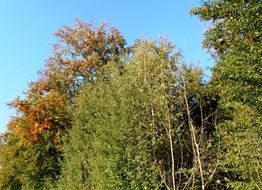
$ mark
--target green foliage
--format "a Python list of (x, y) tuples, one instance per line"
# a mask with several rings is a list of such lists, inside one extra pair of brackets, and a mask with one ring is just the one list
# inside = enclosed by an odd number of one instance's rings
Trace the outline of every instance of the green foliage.
[[(233, 109), (230, 114), (233, 119), (223, 121), (220, 125), (220, 135), (222, 139), (221, 146), (221, 150), (219, 153), (220, 159), (222, 160), (221, 167), (224, 171), (224, 177), (228, 186), (234, 189), (258, 189), (262, 186), (261, 179), (262, 168), (261, 165), (262, 158), (261, 151), (262, 144), (261, 137), (261, 118), (257, 116), (253, 110), (248, 106), (244, 105), (240, 103), (235, 103)], [(229, 103), (230, 109), (232, 109), (232, 103)]]
[[(48, 180), (53, 181), (57, 178), (57, 173), (54, 168), (59, 169), (58, 165), (58, 161), (55, 162), (59, 155), (53, 147), (51, 143), (46, 143), (46, 146), (44, 147), (40, 145), (33, 145), (16, 137), (12, 137), (11, 134), (7, 134), (5, 138), (7, 144), (1, 148), (1, 155), (5, 155), (1, 157), (0, 183), (1, 184), (0, 189), (44, 189), (45, 185), (48, 181)], [(41, 168), (38, 166), (41, 165)]]
[(219, 137), (221, 140), (221, 149), (218, 154), (221, 161), (219, 168), (221, 176), (219, 177), (228, 188), (239, 189), (261, 189), (262, 185), (261, 177), (262, 169), (261, 145), (262, 145), (261, 137), (262, 129), (261, 111), (262, 99), (262, 74), (261, 76), (262, 61), (261, 57), (262, 37), (261, 27), (262, 23), (262, 4), (260, 0), (245, 1), (245, 0), (234, 1), (226, 0), (215, 0), (213, 1), (206, 1), (199, 7), (192, 10), (192, 14), (198, 15), (203, 21), (212, 21), (212, 27), (206, 31), (203, 45), (210, 50), (216, 59), (217, 63), (213, 70), (213, 74), (212, 83), (216, 85), (219, 89), (221, 98), (220, 101), (219, 124)]
[(234, 0), (210, 0), (203, 2), (201, 6), (192, 10), (191, 13), (197, 15), (204, 21), (212, 21), (212, 26), (205, 33), (204, 47), (210, 50), (217, 63), (213, 69), (213, 74), (209, 84), (202, 83), (202, 70), (181, 64), (178, 53), (174, 53), (174, 47), (169, 41), (162, 39), (158, 41), (139, 40), (127, 51), (123, 37), (117, 30), (103, 25), (97, 27), (78, 21), (75, 27), (66, 26), (54, 34), (60, 39), (54, 47), (54, 54), (48, 61), (38, 80), (32, 82), (24, 100), (17, 98), (9, 105), (17, 110), (17, 115), (10, 120), (7, 131), (0, 139), (0, 189), (62, 189), (115, 190), (166, 189), (170, 190), (187, 189), (262, 189), (262, 157), (261, 152), (262, 142), (261, 138), (262, 128), (261, 112), (262, 92), (261, 58), (262, 50), (261, 45), (262, 5), (261, 0)]
[[(65, 187), (71, 188), (70, 184), (78, 187), (79, 182), (82, 182), (86, 189), (160, 189), (163, 184), (158, 174), (156, 159), (157, 145), (161, 140), (164, 130), (163, 126), (158, 126), (156, 116), (152, 116), (152, 111), (162, 107), (163, 113), (167, 108), (165, 93), (168, 83), (168, 74), (171, 75), (169, 68), (173, 62), (168, 56), (170, 49), (166, 50), (151, 43), (147, 42), (140, 42), (140, 46), (136, 44), (133, 57), (130, 63), (126, 63), (122, 69), (112, 63), (99, 72), (103, 73), (97, 80), (95, 86), (90, 85), (86, 85), (82, 93), (78, 99), (78, 107), (75, 116), (75, 125), (70, 134), (71, 137), (65, 157), (65, 161), (64, 178), (61, 179), (62, 189)], [(75, 167), (70, 164), (74, 162), (74, 157), (82, 157), (77, 173), (79, 173), (77, 180), (71, 180), (74, 174), (71, 172)], [(162, 115), (161, 110), (157, 114)]]
[[(121, 67), (113, 62), (98, 71), (95, 85), (85, 84), (77, 101), (77, 107), (74, 111), (74, 125), (65, 146), (65, 156), (63, 162), (63, 174), (57, 185), (56, 189), (161, 189), (170, 188), (174, 185), (178, 188), (187, 187), (190, 183), (200, 187), (199, 183), (200, 175), (194, 163), (195, 159), (192, 155), (191, 143), (183, 96), (184, 90), (181, 84), (186, 83), (189, 98), (190, 110), (199, 106), (198, 102), (203, 96), (204, 87), (201, 81), (201, 70), (183, 67), (178, 69), (179, 55), (172, 53), (174, 47), (168, 41), (162, 40), (159, 43), (141, 40), (134, 45), (132, 54)], [(211, 170), (213, 166), (206, 162), (204, 170)], [(205, 117), (210, 114), (210, 110), (202, 113)], [(196, 124), (199, 117), (194, 117)], [(206, 152), (202, 147), (200, 153)], [(204, 177), (209, 178), (208, 171)], [(196, 176), (194, 181), (190, 175)], [(204, 128), (204, 124), (197, 127)], [(207, 106), (203, 100), (203, 106)], [(203, 133), (198, 135), (203, 137)], [(173, 176), (175, 181), (172, 181)]]
[(214, 69), (214, 78), (220, 82), (222, 87), (222, 93), (226, 94), (223, 98), (227, 97), (224, 101), (239, 101), (252, 106), (261, 111), (262, 77), (261, 73), (262, 64), (262, 60), (261, 56), (262, 52), (262, 34), (261, 30), (262, 20), (262, 16), (261, 12), (262, 8), (261, 0), (254, 0), (250, 1), (240, 0), (238, 1), (222, 0), (204, 2), (202, 6), (192, 10), (192, 14), (198, 15), (203, 21), (212, 21), (212, 27), (205, 32), (205, 39), (203, 43), (204, 47), (208, 48), (214, 55), (218, 63)]

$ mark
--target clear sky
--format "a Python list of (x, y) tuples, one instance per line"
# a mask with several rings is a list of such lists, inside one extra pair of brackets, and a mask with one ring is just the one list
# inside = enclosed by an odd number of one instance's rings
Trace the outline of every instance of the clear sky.
[(51, 44), (55, 42), (55, 38), (51, 34), (64, 25), (70, 25), (74, 24), (75, 19), (78, 18), (84, 21), (92, 22), (97, 25), (104, 21), (108, 22), (113, 26), (119, 29), (130, 45), (135, 39), (143, 37), (157, 38), (161, 36), (166, 36), (176, 45), (178, 50), (181, 50), (185, 60), (191, 63), (198, 64), (204, 68), (212, 65), (212, 61), (206, 52), (201, 46), (201, 42), (203, 38), (203, 33), (206, 28), (205, 24), (201, 23), (198, 18), (192, 17), (188, 14), (188, 10), (198, 5), (200, 0), (114, 0), (0, 0), (0, 132), (3, 132), (10, 117), (14, 112), (5, 105), (17, 96), (23, 96), (23, 92), (26, 92), (29, 82), (37, 78), (37, 71), (43, 69), (45, 61), (52, 53), (52, 48)]

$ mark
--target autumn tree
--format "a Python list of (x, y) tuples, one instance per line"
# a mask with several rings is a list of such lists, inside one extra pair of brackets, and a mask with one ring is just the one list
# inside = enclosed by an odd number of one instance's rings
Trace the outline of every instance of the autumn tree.
[(63, 154), (61, 148), (62, 138), (71, 128), (71, 116), (68, 110), (74, 107), (75, 101), (75, 97), (79, 92), (80, 87), (82, 83), (93, 83), (96, 77), (99, 68), (111, 61), (117, 62), (125, 52), (125, 41), (121, 34), (114, 28), (103, 24), (99, 27), (95, 27), (90, 24), (77, 21), (75, 26), (66, 26), (56, 32), (55, 35), (59, 40), (54, 46), (54, 50), (53, 54), (47, 61), (45, 69), (39, 73), (39, 79), (31, 83), (24, 99), (18, 98), (11, 102), (9, 105), (17, 111), (17, 115), (12, 118), (8, 125), (8, 130), (6, 133), (6, 143), (1, 148), (1, 163), (0, 180), (3, 189), (12, 188), (13, 183), (20, 184), (15, 188), (32, 189), (39, 189), (44, 188), (44, 184), (49, 181), (53, 182), (57, 179), (60, 173), (60, 162)]

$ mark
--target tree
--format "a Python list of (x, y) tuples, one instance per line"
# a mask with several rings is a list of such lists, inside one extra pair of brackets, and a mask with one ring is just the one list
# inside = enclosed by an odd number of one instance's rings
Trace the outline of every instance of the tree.
[[(153, 120), (158, 120), (152, 116), (152, 109), (157, 109), (157, 99), (164, 98), (165, 80), (169, 80), (167, 75), (171, 74), (168, 67), (176, 61), (168, 57), (171, 51), (170, 47), (163, 44), (159, 47), (152, 42), (141, 42), (133, 46), (133, 52), (121, 68), (117, 67), (118, 64), (112, 63), (103, 69), (96, 81), (94, 88), (87, 84), (78, 99), (78, 106), (75, 115), (75, 124), (70, 134), (70, 140), (66, 147), (63, 177), (58, 185), (60, 189), (138, 189), (160, 189), (163, 185), (155, 162), (156, 142), (159, 136), (160, 131), (164, 132), (164, 128), (156, 125)], [(79, 158), (77, 163), (75, 158)], [(161, 93), (162, 97), (158, 97)]]
[(193, 9), (191, 13), (199, 16), (201, 20), (208, 21), (212, 21), (212, 27), (206, 31), (203, 45), (210, 50), (214, 56), (217, 63), (213, 70), (212, 83), (220, 88), (220, 119), (219, 133), (221, 140), (221, 149), (219, 153), (221, 161), (219, 170), (223, 173), (219, 182), (224, 184), (225, 186), (237, 189), (261, 189), (262, 185), (261, 177), (262, 169), (262, 158), (260, 153), (262, 144), (261, 137), (262, 128), (261, 113), (262, 76), (261, 71), (262, 60), (261, 57), (262, 34), (261, 30), (262, 20), (262, 4), (260, 0), (253, 0), (249, 1), (243, 0), (238, 1), (222, 0), (216, 0), (212, 1), (205, 1), (200, 7)]
[[(71, 116), (69, 112), (70, 107), (74, 107), (75, 101), (75, 96), (79, 93), (80, 87), (83, 82), (90, 83), (94, 82), (97, 72), (99, 68), (111, 61), (116, 61), (121, 59), (121, 55), (125, 53), (125, 41), (121, 34), (113, 27), (109, 27), (104, 24), (97, 28), (89, 24), (78, 21), (75, 27), (66, 26), (55, 33), (59, 40), (54, 46), (54, 53), (52, 57), (48, 59), (45, 69), (41, 72), (38, 80), (31, 83), (24, 99), (17, 98), (9, 105), (17, 110), (17, 115), (12, 118), (8, 125), (8, 130), (6, 134), (6, 144), (1, 149), (1, 174), (0, 178), (5, 179), (15, 177), (18, 184), (24, 189), (40, 189), (45, 187), (45, 183), (50, 181), (53, 182), (57, 179), (60, 173), (60, 161), (63, 156), (61, 148), (63, 136), (71, 129)], [(21, 160), (17, 162), (8, 164), (8, 160)], [(2, 188), (12, 188), (12, 183)], [(30, 167), (30, 172), (24, 169)], [(19, 171), (15, 168), (22, 168)]]
[(224, 94), (227, 94), (228, 98), (226, 101), (238, 101), (253, 106), (257, 111), (261, 112), (261, 87), (262, 81), (261, 72), (261, 42), (262, 38), (261, 29), (261, 12), (262, 6), (260, 0), (244, 1), (246, 0), (234, 1), (225, 0), (227, 1), (217, 0), (219, 1), (205, 1), (201, 7), (192, 10), (192, 14), (198, 15), (203, 21), (212, 21), (212, 26), (214, 26), (205, 32), (205, 39), (203, 42), (204, 47), (209, 49), (215, 57), (217, 64), (214, 69), (214, 78), (220, 82), (222, 86)]
[(204, 132), (208, 127), (207, 118), (213, 118), (210, 110), (206, 109), (202, 113), (202, 122), (198, 125), (199, 118), (190, 114), (193, 110), (200, 115), (200, 103), (204, 107), (211, 107), (204, 100), (204, 85), (201, 80), (201, 73), (199, 69), (183, 67), (179, 68), (179, 57), (177, 53), (173, 54), (173, 45), (169, 42), (161, 39), (159, 43), (140, 39), (134, 46), (131, 54), (120, 68), (113, 62), (99, 71), (104, 74), (99, 74), (94, 86), (85, 84), (77, 101), (77, 106), (74, 112), (74, 125), (69, 135), (69, 140), (65, 145), (65, 155), (63, 164), (62, 177), (57, 185), (57, 189), (161, 189), (200, 188), (204, 189), (212, 178), (213, 166), (208, 160), (212, 154), (208, 154), (205, 149), (208, 137)]

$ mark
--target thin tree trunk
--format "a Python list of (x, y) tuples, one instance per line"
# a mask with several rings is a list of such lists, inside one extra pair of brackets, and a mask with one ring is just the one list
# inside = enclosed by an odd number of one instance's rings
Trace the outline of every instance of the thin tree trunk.
[(173, 143), (172, 134), (172, 130), (170, 120), (170, 118), (168, 118), (168, 133), (170, 146), (170, 150), (172, 165), (172, 178), (173, 190), (176, 190), (175, 173), (175, 165), (174, 154)]
[(187, 115), (188, 119), (188, 123), (190, 130), (191, 136), (194, 155), (195, 159), (197, 160), (200, 174), (201, 182), (201, 186), (202, 190), (205, 190), (205, 185), (203, 172), (202, 168), (201, 157), (200, 153), (199, 146), (196, 139), (195, 129), (193, 125), (191, 116), (190, 109), (188, 103), (188, 99), (187, 95), (185, 82), (183, 77), (182, 75), (183, 85), (183, 91), (184, 99), (186, 107)]

